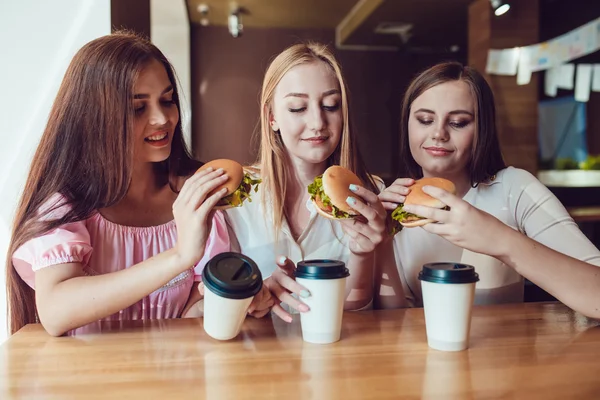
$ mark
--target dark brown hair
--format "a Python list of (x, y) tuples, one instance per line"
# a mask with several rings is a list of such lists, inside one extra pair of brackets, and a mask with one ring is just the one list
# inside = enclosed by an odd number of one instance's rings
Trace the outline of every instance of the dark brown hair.
[[(9, 325), (11, 334), (26, 324), (37, 321), (34, 291), (20, 278), (12, 262), (13, 253), (27, 241), (64, 224), (88, 219), (96, 210), (116, 204), (126, 195), (132, 176), (133, 148), (133, 125), (135, 114), (133, 103), (134, 85), (141, 71), (153, 60), (159, 61), (165, 68), (173, 88), (173, 100), (179, 110), (180, 104), (175, 75), (172, 66), (160, 50), (146, 39), (125, 30), (93, 40), (83, 46), (73, 58), (66, 72), (51, 110), (46, 127), (33, 159), (23, 193), (16, 211), (6, 263)], [(191, 175), (201, 164), (192, 159), (184, 143), (180, 118), (173, 134), (171, 153), (167, 160), (155, 164), (158, 179), (176, 191), (177, 177)], [(68, 204), (68, 212), (57, 219), (49, 220), (37, 212), (56, 194), (61, 194), (63, 200), (49, 209), (47, 213)]]
[(467, 166), (470, 172), (471, 185), (476, 186), (492, 177), (500, 170), (506, 167), (501, 152), (496, 128), (495, 105), (493, 93), (490, 87), (482, 75), (474, 69), (457, 62), (446, 62), (434, 66), (421, 73), (411, 82), (404, 96), (401, 114), (400, 141), (400, 157), (405, 162), (406, 171), (411, 178), (417, 179), (423, 176), (422, 168), (415, 160), (411, 153), (409, 143), (408, 125), (412, 103), (423, 93), (434, 86), (451, 81), (462, 81), (468, 84), (475, 103), (475, 134), (471, 157)]

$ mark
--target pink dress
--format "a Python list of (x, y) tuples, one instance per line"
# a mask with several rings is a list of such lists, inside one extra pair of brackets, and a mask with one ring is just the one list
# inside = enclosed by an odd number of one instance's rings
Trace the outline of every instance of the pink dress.
[[(35, 271), (49, 266), (63, 263), (78, 262), (83, 265), (83, 270), (86, 275), (96, 275), (109, 273), (128, 268), (175, 246), (177, 238), (176, 224), (174, 220), (158, 226), (146, 227), (132, 227), (115, 224), (96, 213), (86, 220), (64, 225), (39, 237), (32, 239), (21, 246), (13, 255), (13, 264), (20, 276), (30, 287), (34, 288)], [(201, 280), (201, 271), (207, 261), (217, 254), (230, 250), (229, 238), (223, 215), (217, 211), (213, 220), (212, 228), (202, 260), (195, 266), (177, 276), (165, 285), (129, 307), (101, 320), (109, 321), (176, 318), (180, 316), (190, 295), (193, 283)], [(68, 334), (75, 334), (97, 330), (100, 321), (72, 331)], [(51, 219), (64, 212), (62, 207), (50, 213), (45, 218)], [(55, 204), (56, 196), (51, 201)]]

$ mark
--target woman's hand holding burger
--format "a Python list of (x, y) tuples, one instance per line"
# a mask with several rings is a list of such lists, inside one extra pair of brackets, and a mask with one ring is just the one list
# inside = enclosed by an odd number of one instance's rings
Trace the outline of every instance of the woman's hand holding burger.
[(446, 209), (417, 204), (405, 205), (404, 210), (409, 213), (418, 215), (428, 221), (437, 222), (424, 224), (421, 228), (438, 235), (458, 246), (474, 252), (485, 254), (492, 256), (497, 256), (501, 254), (500, 246), (490, 246), (490, 243), (502, 244), (507, 242), (504, 238), (508, 235), (517, 232), (493, 216), (472, 206), (472, 205), (448, 191), (435, 186), (426, 185), (421, 188), (424, 193), (439, 202), (447, 205)]
[(370, 253), (386, 238), (386, 212), (377, 195), (363, 187), (360, 179), (351, 171), (340, 166), (331, 166), (307, 188), (317, 212), (326, 218), (340, 221), (345, 232), (351, 237), (350, 248), (351, 252), (358, 255)]
[(351, 238), (349, 246), (352, 253), (357, 254), (365, 254), (373, 252), (378, 245), (386, 238), (386, 211), (377, 195), (361, 186), (350, 184), (349, 189), (356, 195), (352, 196), (348, 196), (346, 200), (347, 204), (360, 214), (364, 218), (356, 217), (352, 219), (341, 220), (340, 222), (344, 230)]
[(221, 169), (214, 170), (209, 168), (195, 174), (184, 183), (180, 192), (172, 207), (174, 218), (176, 223), (178, 238), (175, 248), (183, 267), (187, 269), (197, 263), (202, 258), (212, 226), (213, 209), (217, 204), (227, 193), (227, 189), (221, 186), (229, 179), (226, 173)]
[[(390, 234), (393, 236), (404, 228), (422, 227), (438, 220), (419, 213), (411, 211), (411, 205), (424, 206), (430, 208), (447, 211), (450, 209), (449, 205), (423, 191), (423, 187), (428, 186), (437, 188), (452, 195), (456, 193), (456, 188), (453, 182), (446, 179), (435, 177), (425, 178), (414, 181), (410, 179), (399, 179), (381, 194), (380, 198), (385, 204), (388, 210), (393, 210), (389, 218), (390, 228)], [(410, 184), (410, 188), (406, 186)]]
[(380, 199), (385, 209), (391, 211), (395, 210), (399, 204), (403, 204), (407, 196), (410, 192), (410, 188), (415, 182), (415, 180), (411, 178), (398, 178), (388, 187), (383, 190), (379, 195), (379, 199)]
[(212, 226), (212, 218), (214, 210), (222, 210), (233, 207), (241, 207), (246, 200), (250, 201), (251, 193), (255, 192), (260, 180), (252, 178), (249, 174), (245, 173), (242, 166), (233, 160), (223, 159), (218, 159), (205, 164), (192, 176), (184, 183), (172, 208), (178, 234), (178, 241), (175, 249), (181, 260), (183, 266), (189, 267), (197, 263), (202, 257)]
[[(378, 196), (385, 209), (392, 212), (405, 203), (406, 197), (411, 191), (411, 187), (415, 182), (415, 180), (411, 178), (398, 178), (388, 187), (383, 190)], [(402, 229), (402, 225), (397, 221), (389, 217), (388, 221), (389, 225), (388, 232), (393, 236)]]

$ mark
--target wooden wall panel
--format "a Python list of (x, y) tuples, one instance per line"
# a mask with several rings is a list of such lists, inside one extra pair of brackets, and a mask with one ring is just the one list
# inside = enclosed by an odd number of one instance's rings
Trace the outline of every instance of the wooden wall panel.
[(538, 141), (537, 137), (538, 115), (538, 76), (534, 72), (530, 84), (521, 86), (517, 85), (515, 76), (485, 75), (487, 53), (490, 48), (507, 48), (533, 44), (539, 42), (539, 0), (513, 0), (511, 10), (503, 16), (495, 17), (492, 12), (489, 0), (477, 0), (469, 6), (469, 63), (483, 73), (493, 89), (496, 102), (498, 131), (503, 153), (507, 164), (536, 173), (538, 168)]
[(131, 30), (144, 36), (150, 38), (151, 31), (150, 10), (150, 0), (111, 0), (111, 29), (114, 33), (115, 30), (126, 29)]

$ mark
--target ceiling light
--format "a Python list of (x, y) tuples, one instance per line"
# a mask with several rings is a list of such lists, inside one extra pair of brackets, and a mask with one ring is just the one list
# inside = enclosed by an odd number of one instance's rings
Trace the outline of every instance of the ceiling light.
[(203, 3), (198, 5), (197, 10), (201, 15), (200, 24), (203, 26), (208, 26), (210, 23), (209, 18), (208, 20), (209, 6)]
[(506, 13), (510, 9), (510, 5), (508, 2), (501, 0), (490, 0), (490, 2), (496, 16), (500, 16)]

